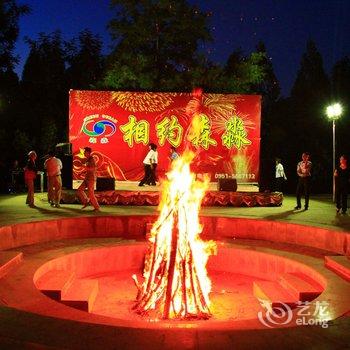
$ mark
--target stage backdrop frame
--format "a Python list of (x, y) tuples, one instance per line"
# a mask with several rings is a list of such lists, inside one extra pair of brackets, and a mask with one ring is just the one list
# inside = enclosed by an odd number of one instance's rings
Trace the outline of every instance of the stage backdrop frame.
[[(91, 147), (97, 164), (97, 177), (112, 177), (118, 181), (139, 181), (143, 175), (143, 160), (149, 149), (148, 146), (151, 141), (158, 146), (159, 159), (157, 173), (160, 178), (164, 177), (170, 165), (169, 152), (172, 145), (181, 153), (187, 147), (191, 148), (196, 155), (192, 164), (192, 170), (197, 173), (209, 173), (212, 181), (235, 178), (238, 183), (246, 183), (257, 184), (259, 179), (261, 100), (261, 95), (171, 93), (69, 90), (69, 141), (72, 145), (73, 157), (73, 180), (82, 180), (84, 173), (82, 149), (86, 146)], [(195, 133), (193, 128), (194, 123), (199, 127)]]

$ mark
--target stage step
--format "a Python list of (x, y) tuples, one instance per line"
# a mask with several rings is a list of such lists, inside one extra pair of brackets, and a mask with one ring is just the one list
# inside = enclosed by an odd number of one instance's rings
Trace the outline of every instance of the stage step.
[(350, 281), (350, 260), (348, 257), (344, 256), (325, 256), (324, 261), (325, 259), (325, 266), (343, 278), (348, 281)]
[(70, 286), (62, 295), (61, 302), (67, 305), (81, 310), (91, 312), (92, 308), (99, 290), (98, 282), (97, 280), (83, 279), (76, 279)]
[(23, 259), (23, 253), (18, 251), (0, 251), (0, 278), (4, 277), (12, 268), (20, 263)]
[(321, 294), (323, 290), (321, 286), (317, 286), (316, 284), (312, 284), (308, 282), (309, 278), (300, 274), (288, 273), (281, 275), (278, 281), (280, 285), (288, 291), (296, 300), (303, 301), (310, 301), (314, 299)]
[(51, 270), (44, 274), (36, 283), (37, 288), (44, 294), (51, 298), (59, 301), (64, 293), (70, 286), (73, 282), (75, 276), (74, 272), (61, 270)]
[(265, 281), (253, 282), (253, 294), (257, 299), (266, 300), (268, 301), (273, 309), (278, 308), (284, 308), (283, 304), (285, 304), (292, 308), (293, 306), (294, 308), (298, 300), (277, 282)]

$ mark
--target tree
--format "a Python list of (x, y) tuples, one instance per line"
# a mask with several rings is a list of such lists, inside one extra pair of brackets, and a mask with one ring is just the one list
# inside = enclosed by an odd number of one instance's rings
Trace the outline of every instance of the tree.
[(261, 68), (264, 73), (264, 79), (259, 83), (255, 86), (255, 90), (262, 95), (263, 99), (263, 107), (267, 112), (270, 108), (277, 100), (280, 94), (280, 86), (275, 74), (271, 60), (268, 56), (264, 42), (259, 42), (256, 48), (256, 52), (262, 54), (260, 62)]
[(346, 56), (335, 64), (333, 68), (331, 77), (332, 91), (332, 99), (331, 103), (338, 102), (342, 104), (344, 110), (343, 115), (337, 122), (337, 149), (339, 153), (338, 155), (349, 152), (350, 146), (350, 138), (348, 137), (348, 133), (350, 129), (350, 120), (349, 116), (350, 106), (350, 57)]
[(199, 62), (191, 71), (187, 73), (187, 82), (192, 82), (192, 87), (201, 86), (204, 90), (219, 93), (256, 93), (257, 89), (256, 86), (264, 80), (265, 74), (264, 68), (262, 62), (265, 54), (254, 52), (248, 56), (244, 56), (242, 51), (240, 49), (233, 51), (224, 67), (213, 63), (207, 60), (203, 57), (197, 56), (202, 59), (197, 62)]
[(110, 22), (109, 27), (112, 37), (117, 45), (108, 60), (108, 67), (103, 82), (106, 87), (117, 89), (142, 90), (181, 90), (188, 85), (185, 81), (186, 72), (190, 71), (196, 64), (196, 54), (199, 41), (209, 40), (210, 36), (207, 26), (208, 14), (202, 12), (196, 7), (188, 4), (186, 0), (165, 0), (159, 1), (143, 0), (139, 1), (127, 0), (112, 0), (111, 5), (116, 11), (116, 18)]
[(66, 44), (66, 49), (67, 59), (69, 66), (66, 72), (69, 89), (90, 89), (95, 86), (102, 77), (103, 63), (103, 58), (101, 52), (102, 46), (102, 42), (99, 36), (93, 35), (91, 31), (86, 29), (80, 33), (78, 38), (73, 40)]
[(13, 113), (15, 99), (18, 92), (19, 83), (17, 75), (11, 69), (6, 71), (0, 71), (0, 116), (3, 122), (3, 126), (6, 126), (7, 122), (11, 122), (12, 117)]
[[(57, 31), (51, 34), (40, 34), (37, 40), (26, 39), (30, 48), (30, 52), (24, 67), (21, 84), (22, 94), (21, 104), (23, 108), (21, 113), (21, 124), (26, 126), (26, 131), (31, 135), (35, 136), (37, 141), (36, 148), (41, 152), (46, 152), (47, 148), (53, 146), (57, 142), (67, 139), (67, 99), (68, 91), (65, 79), (65, 55), (60, 32)], [(57, 130), (57, 133), (53, 134), (52, 130)], [(46, 143), (50, 141), (50, 146)]]
[(333, 96), (336, 100), (341, 100), (349, 102), (350, 98), (349, 94), (350, 88), (350, 57), (346, 56), (337, 62), (334, 66), (332, 70), (331, 80)]
[(303, 54), (299, 70), (298, 71), (296, 80), (291, 91), (291, 97), (296, 100), (303, 101), (307, 100), (310, 103), (316, 103), (318, 104), (322, 101), (324, 101), (328, 98), (330, 86), (329, 80), (324, 70), (322, 57), (317, 48), (314, 42), (310, 40), (307, 44), (305, 53)]
[(240, 49), (233, 51), (229, 57), (223, 72), (223, 76), (220, 83), (222, 84), (221, 88), (223, 92), (244, 93), (256, 93), (257, 87), (265, 78), (265, 72), (262, 63), (265, 57), (265, 53), (255, 52), (252, 53), (248, 56), (244, 56), (242, 51)]
[(19, 84), (17, 75), (13, 71), (14, 67), (17, 62), (17, 57), (13, 55), (14, 46), (19, 34), (19, 18), (29, 12), (29, 7), (26, 5), (17, 5), (16, 0), (1, 0), (0, 3), (0, 116), (1, 124), (3, 129), (0, 136), (1, 142), (1, 154), (0, 158), (4, 159), (10, 156), (11, 152), (8, 147), (3, 146), (10, 144), (13, 137), (13, 121), (14, 123), (16, 113), (15, 108), (17, 99)]
[(322, 57), (313, 41), (309, 41), (306, 47), (306, 51), (303, 55), (296, 79), (291, 92), (291, 96), (288, 113), (286, 116), (287, 121), (285, 126), (289, 131), (289, 138), (295, 152), (298, 156), (304, 151), (309, 151), (313, 159), (314, 167), (319, 169), (314, 172), (314, 189), (320, 191), (328, 188), (331, 183), (332, 172), (330, 171), (332, 158), (331, 153), (331, 135), (329, 122), (325, 116), (324, 110), (329, 100), (330, 92), (330, 82), (324, 70)]
[(193, 90), (193, 88), (200, 87), (205, 91), (216, 92), (223, 93), (222, 88), (224, 85), (224, 75), (222, 66), (209, 61), (202, 55), (197, 55), (197, 64), (187, 72), (185, 74), (185, 81), (187, 81), (187, 88), (184, 87), (185, 91), (189, 89)]
[(12, 145), (12, 150), (14, 153), (15, 159), (22, 158), (24, 153), (28, 153), (31, 149), (33, 146), (33, 140), (30, 140), (27, 134), (24, 132), (18, 129), (16, 129), (13, 136)]
[(320, 139), (325, 136), (324, 131), (328, 126), (327, 121), (324, 115), (324, 109), (329, 99), (330, 91), (330, 82), (324, 70), (322, 57), (313, 41), (309, 41), (306, 47), (306, 51), (303, 55), (296, 79), (291, 92), (291, 107), (294, 113), (293, 124), (296, 126), (295, 131), (299, 134), (299, 143), (301, 140), (305, 147), (312, 151), (318, 151), (318, 146), (317, 137)]
[(19, 24), (18, 24), (20, 16), (24, 15), (29, 13), (29, 7), (26, 5), (17, 5), (16, 0), (1, 0), (0, 5), (0, 71), (4, 72), (8, 71), (12, 71), (16, 62), (17, 64), (17, 58), (13, 55), (13, 51), (15, 43), (18, 37), (19, 31)]
[(280, 157), (284, 158), (283, 152), (287, 152), (287, 145), (281, 150), (281, 144), (283, 144), (287, 136), (287, 131), (284, 126), (286, 121), (281, 122), (281, 120), (285, 114), (284, 109), (285, 104), (283, 100), (278, 100), (280, 92), (280, 87), (274, 72), (271, 60), (269, 59), (264, 42), (259, 42), (256, 48), (256, 52), (262, 55), (259, 62), (260, 68), (264, 73), (263, 79), (253, 87), (254, 91), (262, 95), (261, 139), (261, 164), (260, 169), (261, 173), (260, 180), (261, 189), (272, 189), (271, 183), (273, 185), (275, 176), (274, 172), (275, 164), (275, 157)]

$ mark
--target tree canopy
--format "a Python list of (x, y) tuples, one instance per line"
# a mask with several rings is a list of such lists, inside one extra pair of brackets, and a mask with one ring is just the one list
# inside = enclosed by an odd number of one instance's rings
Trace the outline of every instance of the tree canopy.
[(201, 11), (195, 6), (190, 5), (184, 0), (168, 0), (158, 1), (144, 0), (140, 1), (120, 0), (112, 0), (111, 5), (115, 12), (115, 18), (109, 23), (109, 29), (116, 45), (108, 60), (108, 68), (104, 80), (105, 86), (117, 89), (139, 89), (143, 90), (152, 89), (163, 90), (164, 88), (173, 90), (184, 89), (186, 74), (199, 63), (197, 55), (199, 41), (204, 42), (211, 39), (207, 23), (210, 14)]
[(73, 39), (65, 44), (66, 58), (68, 66), (66, 72), (69, 88), (74, 89), (90, 89), (95, 87), (99, 82), (102, 77), (104, 62), (104, 58), (101, 53), (102, 47), (102, 43), (101, 39), (98, 35), (94, 35), (90, 30), (86, 29), (79, 33), (78, 38)]
[(28, 13), (29, 13), (29, 7), (26, 5), (18, 5), (15, 0), (1, 0), (0, 3), (0, 71), (4, 71), (13, 70), (15, 64), (19, 60), (14, 56), (13, 52), (16, 40), (17, 40), (19, 32), (19, 17)]

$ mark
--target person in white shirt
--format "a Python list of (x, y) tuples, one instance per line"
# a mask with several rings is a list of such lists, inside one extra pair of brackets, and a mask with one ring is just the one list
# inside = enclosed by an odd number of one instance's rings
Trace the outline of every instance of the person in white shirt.
[(149, 151), (143, 161), (144, 169), (144, 176), (142, 180), (140, 181), (139, 186), (144, 186), (144, 184), (152, 185), (156, 185), (155, 180), (155, 170), (157, 166), (158, 160), (158, 156), (157, 147), (154, 143), (150, 143), (149, 146)]
[(283, 184), (286, 179), (287, 181), (287, 178), (285, 174), (283, 165), (281, 164), (281, 160), (280, 158), (276, 158), (275, 161), (276, 166), (275, 171), (275, 191), (278, 192), (283, 192)]
[(152, 186), (156, 186), (156, 181), (157, 179), (156, 172), (158, 161), (158, 154), (157, 147), (155, 144), (151, 144), (151, 147), (154, 152), (153, 155), (152, 159), (151, 172), (151, 178), (149, 184)]
[(302, 154), (302, 160), (297, 165), (297, 169), (298, 181), (296, 193), (297, 205), (294, 209), (297, 210), (301, 209), (301, 198), (303, 192), (305, 196), (305, 205), (304, 209), (308, 211), (309, 205), (310, 188), (311, 182), (311, 176), (312, 164), (310, 160), (310, 155), (307, 151)]
[(48, 154), (50, 156), (46, 160), (44, 164), (44, 168), (46, 169), (47, 173), (48, 198), (50, 205), (53, 206), (60, 207), (61, 194), (62, 188), (62, 183), (61, 174), (62, 164), (61, 160), (55, 157), (55, 153), (51, 150)]

